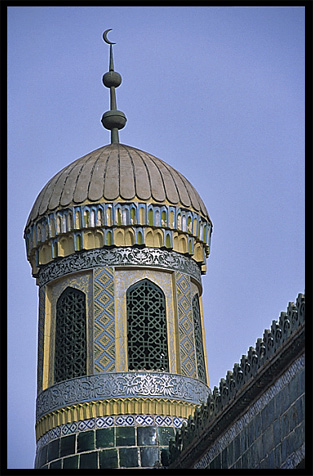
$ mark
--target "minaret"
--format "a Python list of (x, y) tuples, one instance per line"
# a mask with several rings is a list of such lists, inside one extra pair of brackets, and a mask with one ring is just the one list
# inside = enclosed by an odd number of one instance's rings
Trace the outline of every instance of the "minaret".
[(63, 469), (146, 468), (166, 466), (170, 439), (209, 395), (208, 377), (201, 295), (202, 291), (201, 275), (206, 272), (206, 259), (209, 255), (212, 224), (205, 206), (196, 190), (184, 176), (160, 159), (142, 150), (119, 143), (119, 131), (126, 123), (125, 114), (117, 110), (115, 89), (121, 84), (121, 76), (114, 71), (112, 44), (107, 38), (108, 29), (103, 38), (110, 46), (109, 72), (104, 75), (103, 84), (110, 89), (111, 109), (102, 116), (102, 125), (111, 131), (111, 143), (76, 160), (55, 175), (44, 187), (36, 199), (25, 228), (27, 256), (39, 289), (38, 358), (38, 393), (36, 407), (36, 428), (37, 448), (35, 468)]

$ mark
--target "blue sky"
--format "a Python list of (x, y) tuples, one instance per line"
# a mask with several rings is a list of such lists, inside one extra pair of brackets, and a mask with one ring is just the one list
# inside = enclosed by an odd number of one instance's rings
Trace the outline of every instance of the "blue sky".
[(304, 7), (26, 7), (8, 8), (8, 370), (8, 467), (13, 468), (33, 468), (35, 452), (35, 421), (38, 291), (26, 259), (23, 232), (26, 221), (36, 196), (51, 177), (66, 165), (89, 152), (109, 143), (109, 134), (100, 123), (101, 115), (109, 109), (109, 96), (101, 81), (102, 76), (108, 69), (108, 48), (102, 40), (102, 32), (110, 27), (109, 39), (117, 43), (114, 48), (115, 69), (122, 75), (123, 81), (117, 92), (118, 108), (127, 115), (127, 125), (120, 133), (120, 142), (146, 151), (162, 159), (185, 175), (197, 189), (206, 205), (213, 223), (211, 254), (207, 262), (207, 274), (203, 278), (203, 299), (210, 386), (217, 385), (263, 333), (304, 287)]

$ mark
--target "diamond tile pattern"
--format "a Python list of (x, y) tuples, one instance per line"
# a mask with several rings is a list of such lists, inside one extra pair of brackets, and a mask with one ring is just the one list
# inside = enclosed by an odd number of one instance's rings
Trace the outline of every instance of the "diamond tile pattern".
[(104, 372), (110, 372), (115, 370), (115, 333), (114, 310), (114, 293), (113, 268), (109, 267), (102, 268), (94, 268), (94, 317), (95, 321), (94, 328), (94, 346), (95, 352), (94, 361), (95, 373)]
[(67, 423), (54, 428), (48, 432), (41, 438), (37, 441), (37, 449), (38, 449), (45, 445), (50, 441), (60, 437), (80, 432), (81, 431), (87, 431), (92, 429), (111, 428), (121, 426), (150, 426), (155, 425), (165, 427), (169, 427), (180, 428), (184, 422), (187, 423), (187, 418), (158, 415), (118, 415), (116, 416), (109, 416), (92, 418), (90, 419), (72, 423)]
[(190, 278), (186, 274), (177, 272), (176, 275), (177, 295), (178, 305), (179, 327), (180, 356), (181, 360), (181, 370), (183, 375), (195, 378), (197, 377), (196, 368), (196, 360), (194, 340), (194, 332), (192, 308), (191, 295), (191, 289)]

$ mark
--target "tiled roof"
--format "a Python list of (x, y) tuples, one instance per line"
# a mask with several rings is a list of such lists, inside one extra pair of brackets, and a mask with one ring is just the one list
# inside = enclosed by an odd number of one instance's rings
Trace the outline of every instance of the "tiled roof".
[(168, 201), (171, 205), (178, 205), (193, 209), (201, 214), (210, 221), (207, 210), (197, 191), (184, 176), (166, 163), (150, 154), (129, 146), (121, 144), (111, 144), (98, 149), (75, 161), (58, 172), (45, 186), (39, 194), (29, 215), (27, 226), (39, 217), (53, 210), (71, 205), (80, 204), (86, 201), (95, 202), (106, 200), (110, 201), (118, 199), (127, 200), (135, 199), (160, 203)]

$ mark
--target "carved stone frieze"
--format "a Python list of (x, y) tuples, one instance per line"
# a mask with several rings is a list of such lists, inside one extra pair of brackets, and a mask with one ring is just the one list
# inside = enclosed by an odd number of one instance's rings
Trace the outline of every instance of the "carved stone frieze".
[(43, 416), (48, 413), (63, 407), (78, 403), (102, 399), (128, 397), (146, 397), (165, 398), (185, 401), (197, 404), (201, 404), (207, 400), (210, 390), (208, 386), (198, 381), (191, 378), (179, 375), (162, 372), (121, 372), (117, 373), (106, 373), (81, 377), (61, 382), (46, 389), (37, 397), (36, 417), (37, 421)]
[(61, 258), (41, 267), (38, 276), (38, 285), (42, 286), (53, 280), (70, 273), (99, 266), (149, 266), (180, 271), (189, 274), (201, 284), (201, 272), (199, 267), (194, 260), (173, 251), (169, 252), (155, 248), (141, 248), (125, 247), (123, 248), (101, 249), (90, 250), (77, 253)]

